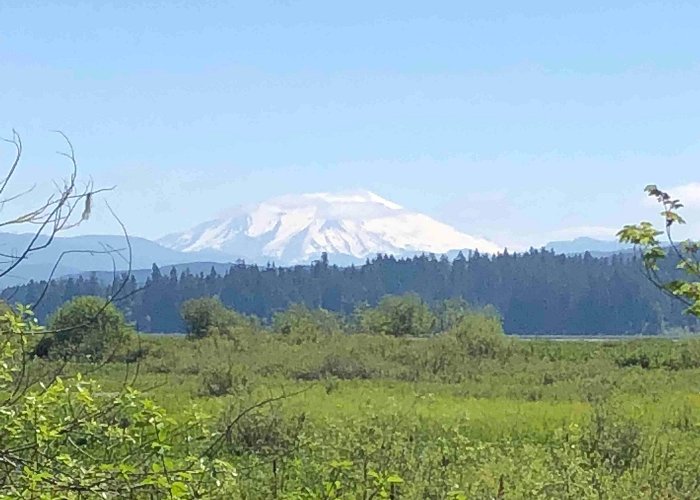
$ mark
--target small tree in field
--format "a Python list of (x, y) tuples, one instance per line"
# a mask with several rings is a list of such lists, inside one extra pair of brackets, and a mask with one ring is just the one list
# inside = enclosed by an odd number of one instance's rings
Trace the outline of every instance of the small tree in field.
[(315, 342), (326, 336), (341, 332), (343, 330), (341, 322), (338, 315), (324, 309), (310, 309), (303, 304), (292, 304), (287, 310), (275, 313), (272, 322), (272, 328), (273, 332), (283, 335), (289, 340), (296, 343), (309, 342)]
[(245, 316), (225, 307), (218, 297), (206, 297), (185, 301), (181, 307), (181, 315), (185, 324), (187, 334), (190, 338), (197, 339), (212, 336), (222, 335), (227, 336), (235, 336), (241, 330), (249, 331), (255, 326), (254, 321)]
[(495, 357), (506, 348), (509, 342), (503, 330), (500, 318), (495, 313), (488, 311), (479, 312), (475, 311), (466, 313), (461, 316), (457, 322), (447, 333), (454, 336), (466, 353), (471, 356), (480, 357)]
[[(697, 241), (687, 240), (679, 243), (674, 240), (672, 229), (679, 224), (685, 224), (685, 220), (680, 216), (679, 211), (683, 206), (680, 200), (673, 198), (670, 194), (659, 189), (654, 185), (649, 185), (645, 189), (648, 195), (656, 199), (663, 209), (661, 213), (664, 220), (664, 230), (659, 230), (650, 222), (642, 222), (636, 225), (626, 225), (617, 234), (620, 242), (634, 244), (640, 252), (645, 270), (649, 279), (659, 288), (672, 297), (680, 300), (687, 305), (686, 313), (700, 317), (700, 245)], [(674, 261), (676, 269), (684, 273), (686, 279), (672, 279), (666, 274), (661, 272), (660, 262), (668, 258)], [(658, 238), (665, 234), (665, 242)]]
[(49, 320), (49, 329), (55, 333), (41, 342), (37, 349), (40, 354), (47, 354), (52, 357), (68, 358), (85, 358), (93, 360), (99, 360), (110, 357), (118, 350), (125, 345), (133, 331), (127, 324), (123, 315), (113, 304), (107, 302), (104, 298), (92, 296), (82, 296), (74, 299), (62, 306)]
[(430, 335), (434, 331), (437, 321), (436, 317), (425, 302), (418, 296), (414, 294), (399, 296), (388, 296), (383, 298), (376, 307), (358, 311), (360, 326), (365, 332), (395, 336), (423, 336)]

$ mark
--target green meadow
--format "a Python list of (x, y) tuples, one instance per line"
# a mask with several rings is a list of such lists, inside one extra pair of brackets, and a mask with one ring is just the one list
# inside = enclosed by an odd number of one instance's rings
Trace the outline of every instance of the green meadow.
[[(450, 332), (421, 340), (362, 334), (330, 334), (304, 339), (258, 331), (231, 338), (216, 336), (195, 340), (180, 336), (139, 336), (138, 358), (109, 363), (94, 373), (104, 391), (118, 390), (125, 380), (135, 375), (135, 385), (177, 421), (194, 408), (210, 416), (215, 426), (228, 429), (233, 417), (244, 414), (231, 429), (222, 452), (237, 470), (228, 480), (229, 496), (249, 498), (698, 498), (700, 485), (700, 340), (631, 340), (600, 342), (511, 339), (497, 332), (481, 332), (480, 349), (474, 349), (473, 340)], [(73, 365), (84, 372), (90, 365)]]

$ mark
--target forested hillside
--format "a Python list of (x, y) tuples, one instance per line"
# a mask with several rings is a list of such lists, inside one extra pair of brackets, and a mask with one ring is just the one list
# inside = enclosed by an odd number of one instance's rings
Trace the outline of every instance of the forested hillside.
[[(340, 267), (330, 265), (325, 258), (311, 266), (284, 267), (235, 265), (222, 275), (213, 270), (209, 274), (171, 271), (163, 274), (155, 264), (144, 289), (132, 294), (139, 286), (133, 278), (118, 305), (142, 332), (182, 332), (183, 327), (179, 312), (181, 303), (190, 298), (218, 295), (225, 305), (243, 313), (255, 315), (267, 321), (274, 312), (296, 303), (350, 315), (359, 304), (375, 305), (383, 296), (414, 292), (430, 304), (449, 298), (462, 298), (474, 305), (493, 305), (503, 317), (505, 330), (509, 333), (526, 334), (544, 333), (581, 334), (657, 333), (669, 327), (696, 326), (698, 321), (682, 315), (682, 306), (663, 296), (644, 276), (640, 262), (631, 256), (595, 258), (587, 254), (580, 256), (566, 256), (543, 250), (533, 250), (522, 254), (503, 254), (493, 257), (475, 253), (468, 256), (460, 255), (454, 260), (424, 256), (408, 259), (380, 256), (362, 266)], [(77, 295), (109, 295), (109, 289), (94, 278), (72, 278), (51, 283), (36, 311), (42, 320), (64, 302)], [(47, 283), (31, 282), (25, 285), (4, 290), (2, 295), (7, 301), (32, 304), (39, 298)]]

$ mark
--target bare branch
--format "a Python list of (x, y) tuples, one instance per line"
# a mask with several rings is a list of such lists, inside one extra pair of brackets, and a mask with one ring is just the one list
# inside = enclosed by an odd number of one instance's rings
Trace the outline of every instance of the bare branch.
[[(68, 152), (59, 152), (58, 154), (68, 159), (71, 167), (70, 176), (64, 180), (62, 185), (55, 183), (55, 192), (35, 208), (8, 220), (0, 221), (0, 228), (27, 225), (36, 227), (28, 244), (15, 255), (4, 255), (9, 260), (0, 270), (0, 277), (6, 276), (33, 253), (48, 247), (53, 241), (58, 233), (75, 227), (90, 217), (94, 195), (114, 188), (95, 189), (91, 180), (86, 184), (85, 188), (81, 190), (77, 189), (78, 166), (73, 145), (68, 137), (62, 131), (57, 131), (67, 145)], [(15, 173), (22, 157), (22, 142), (18, 133), (13, 130), (13, 138), (4, 140), (15, 147), (15, 157), (6, 176), (0, 183), (0, 195), (4, 191)], [(8, 202), (16, 199), (27, 192), (0, 201), (0, 210)], [(78, 212), (79, 207), (83, 208)]]
[(14, 128), (12, 131), (12, 139), (2, 138), (3, 141), (13, 145), (15, 149), (15, 156), (13, 161), (8, 172), (0, 185), (0, 195), (4, 192), (8, 184), (12, 178), (20, 162), (22, 155), (23, 150), (23, 146), (21, 138)]

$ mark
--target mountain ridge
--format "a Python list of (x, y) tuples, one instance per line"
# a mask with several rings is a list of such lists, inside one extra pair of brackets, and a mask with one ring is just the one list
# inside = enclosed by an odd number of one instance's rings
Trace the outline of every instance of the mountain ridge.
[(464, 233), (427, 215), (409, 210), (370, 191), (358, 190), (333, 193), (325, 192), (281, 196), (250, 206), (229, 211), (227, 215), (199, 224), (188, 230), (167, 235), (156, 241), (165, 247), (184, 252), (215, 250), (249, 261), (269, 260), (284, 265), (304, 263), (319, 258), (322, 253), (345, 258), (362, 259), (380, 253), (398, 255), (420, 252), (441, 254), (456, 250), (478, 250), (484, 253), (495, 253), (502, 250), (500, 246), (486, 239)]
[(546, 249), (555, 251), (555, 252), (569, 255), (582, 254), (588, 252), (600, 256), (610, 255), (621, 252), (629, 251), (633, 246), (622, 244), (615, 240), (603, 240), (582, 236), (570, 240), (556, 241), (550, 242), (545, 245)]
[[(50, 278), (52, 271), (55, 277), (94, 271), (112, 271), (116, 267), (120, 272), (129, 268), (128, 245), (124, 236), (110, 235), (82, 235), (78, 236), (56, 236), (48, 247), (32, 253), (9, 274), (0, 278), (0, 286), (8, 286), (25, 283), (31, 280), (44, 280)], [(164, 265), (189, 263), (193, 260), (227, 262), (231, 260), (228, 256), (212, 251), (185, 254), (165, 247), (145, 238), (130, 236), (129, 241), (132, 248), (132, 269), (150, 268), (154, 262)], [(34, 237), (33, 233), (16, 233), (0, 232), (0, 253), (16, 255), (26, 248)], [(35, 245), (40, 245), (48, 240), (47, 236), (39, 236)], [(112, 255), (104, 254), (105, 249), (111, 250)]]

